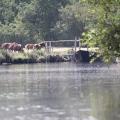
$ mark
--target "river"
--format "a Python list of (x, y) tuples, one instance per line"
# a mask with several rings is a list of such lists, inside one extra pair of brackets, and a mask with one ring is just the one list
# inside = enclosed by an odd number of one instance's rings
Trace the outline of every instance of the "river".
[(58, 63), (54, 64), (47, 64), (13, 65), (4, 65), (0, 66), (0, 120), (120, 120), (120, 65), (116, 64), (112, 65), (92, 64), (94, 65), (86, 64), (62, 63)]

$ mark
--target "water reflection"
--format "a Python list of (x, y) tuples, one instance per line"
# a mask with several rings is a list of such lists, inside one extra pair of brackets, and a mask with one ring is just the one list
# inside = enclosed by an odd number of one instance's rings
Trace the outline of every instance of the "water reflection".
[(119, 66), (113, 65), (109, 66), (101, 65), (86, 65), (62, 63), (63, 64), (42, 64), (24, 65), (20, 65), (0, 66), (0, 116), (1, 120), (120, 120), (120, 104), (119, 100), (120, 94), (119, 90), (120, 88), (120, 81), (119, 83), (120, 75), (120, 70)]
[(110, 85), (106, 84), (108, 85), (103, 85), (102, 87), (102, 85), (95, 87), (91, 89), (91, 93), (90, 96), (91, 100), (90, 104), (91, 102), (92, 114), (97, 118), (99, 119), (97, 120), (119, 120), (120, 118), (120, 94), (119, 89), (120, 91), (120, 86), (115, 84), (111, 85)]

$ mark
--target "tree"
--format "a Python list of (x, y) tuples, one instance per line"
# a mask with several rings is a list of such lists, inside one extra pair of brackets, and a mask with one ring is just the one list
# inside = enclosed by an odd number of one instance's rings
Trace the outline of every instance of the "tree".
[(75, 37), (80, 38), (82, 33), (83, 33), (84, 30), (85, 32), (85, 27), (87, 24), (86, 25), (87, 21), (85, 20), (86, 14), (87, 13), (86, 10), (87, 10), (86, 7), (88, 6), (85, 6), (76, 0), (73, 1), (73, 0), (69, 3), (71, 4), (68, 4), (63, 8), (59, 10), (60, 12), (60, 18), (56, 25), (56, 26), (55, 30), (57, 31), (57, 35), (58, 39), (75, 39)]
[(111, 60), (115, 57), (120, 57), (120, 21), (120, 1), (118, 0), (103, 0), (99, 1), (95, 0), (89, 1), (91, 0), (83, 0), (86, 2), (93, 6), (93, 7), (89, 12), (93, 14), (96, 18), (97, 22), (96, 23), (93, 27), (88, 30), (88, 32), (84, 33), (83, 36), (84, 41), (91, 47), (91, 46), (93, 47), (98, 46), (99, 48), (99, 52), (103, 57), (103, 58), (106, 62), (113, 61)]
[[(33, 30), (34, 28), (35, 35), (37, 35), (37, 38), (45, 40), (51, 40), (56, 39), (56, 37), (54, 29), (53, 29), (56, 24), (57, 20), (58, 22), (59, 16), (59, 8), (60, 8), (66, 4), (67, 0), (60, 0), (62, 1), (58, 0), (35, 0), (33, 5), (32, 8), (35, 9), (27, 12), (26, 13), (24, 19), (25, 23), (26, 21), (26, 26), (28, 27), (32, 26)], [(31, 32), (33, 32), (32, 30)]]
[(30, 2), (30, 0), (1, 0), (0, 3), (0, 40), (1, 44), (3, 42), (17, 41), (15, 42), (25, 43), (25, 40), (29, 39), (28, 38), (28, 30), (26, 30), (24, 26), (25, 26), (23, 22), (22, 21), (22, 17), (20, 16), (24, 15), (21, 13), (23, 13), (23, 9), (25, 9), (28, 5)]

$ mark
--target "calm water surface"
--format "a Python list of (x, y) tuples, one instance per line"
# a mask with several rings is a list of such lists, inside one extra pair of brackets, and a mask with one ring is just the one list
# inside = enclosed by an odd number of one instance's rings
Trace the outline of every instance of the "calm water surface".
[(21, 65), (8, 65), (0, 66), (0, 120), (120, 120), (120, 65), (109, 65), (111, 66), (103, 65), (95, 65), (66, 63), (60, 63), (58, 64), (43, 64)]

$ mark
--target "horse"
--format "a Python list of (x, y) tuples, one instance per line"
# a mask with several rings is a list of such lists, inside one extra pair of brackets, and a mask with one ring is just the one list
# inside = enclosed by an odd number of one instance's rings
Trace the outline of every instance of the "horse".
[(1, 43), (1, 48), (7, 50), (8, 50), (10, 45), (12, 44), (10, 43), (3, 43), (2, 45)]
[(40, 43), (38, 44), (27, 44), (25, 45), (25, 49), (30, 50), (36, 50), (34, 49), (38, 50), (45, 46), (42, 42), (42, 44)]
[(30, 50), (32, 49), (33, 51), (34, 47), (34, 44), (26, 44), (25, 47), (25, 49)]
[(15, 51), (19, 52), (24, 50), (23, 49), (22, 45), (15, 42), (14, 42), (10, 44), (9, 49), (10, 50), (15, 52)]
[(8, 48), (11, 49), (13, 51), (18, 51), (19, 52), (23, 50), (21, 49), (23, 49), (21, 44), (15, 43), (13, 43), (11, 47), (12, 48)]
[(42, 48), (46, 47), (45, 43), (43, 42), (38, 44), (40, 45), (41, 49)]
[(34, 44), (34, 49), (38, 50), (42, 48), (41, 47), (39, 44)]

